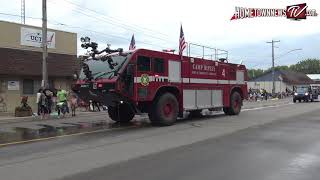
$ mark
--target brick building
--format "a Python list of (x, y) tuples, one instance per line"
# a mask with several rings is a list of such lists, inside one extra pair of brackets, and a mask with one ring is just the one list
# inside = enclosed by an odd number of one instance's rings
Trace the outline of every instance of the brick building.
[[(41, 85), (42, 75), (42, 59), (41, 38), (42, 36), (40, 27), (31, 26), (8, 22), (0, 21), (0, 112), (14, 112), (14, 108), (20, 104), (20, 98), (23, 96), (29, 96), (29, 104), (36, 112), (35, 95)], [(77, 53), (77, 35), (74, 33), (60, 31), (56, 30), (48, 29), (48, 57), (47, 61), (49, 84), (50, 88), (58, 88), (59, 86), (69, 90), (72, 82), (72, 74), (78, 70)]]

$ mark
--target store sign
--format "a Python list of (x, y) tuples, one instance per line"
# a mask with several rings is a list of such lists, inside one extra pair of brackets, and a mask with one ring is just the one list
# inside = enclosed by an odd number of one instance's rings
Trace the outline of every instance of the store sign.
[[(36, 47), (42, 47), (42, 30), (38, 29), (31, 28), (21, 27), (21, 45)], [(47, 44), (48, 48), (55, 48), (55, 32), (48, 31), (47, 34)]]
[(8, 81), (8, 90), (19, 90), (19, 81)]

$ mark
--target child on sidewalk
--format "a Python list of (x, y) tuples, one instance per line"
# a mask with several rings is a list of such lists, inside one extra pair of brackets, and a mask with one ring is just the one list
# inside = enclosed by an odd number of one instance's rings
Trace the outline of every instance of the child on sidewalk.
[(72, 112), (72, 116), (75, 116), (75, 112), (78, 105), (78, 99), (76, 95), (77, 94), (72, 93), (74, 94), (71, 94), (70, 101), (70, 105)]

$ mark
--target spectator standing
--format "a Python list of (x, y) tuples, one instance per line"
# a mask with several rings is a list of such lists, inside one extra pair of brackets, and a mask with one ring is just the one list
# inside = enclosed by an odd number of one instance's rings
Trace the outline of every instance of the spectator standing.
[(36, 96), (37, 109), (37, 113), (39, 117), (40, 115), (40, 108), (41, 110), (40, 103), (40, 99), (42, 91), (43, 91), (42, 88), (40, 88), (37, 93)]
[(54, 88), (52, 98), (52, 107), (55, 107), (56, 109), (57, 103), (57, 92)]
[(53, 100), (52, 102), (53, 93), (50, 89), (46, 89), (45, 88), (44, 93), (47, 99), (47, 102), (48, 114), (51, 114), (52, 110), (52, 108)]
[(40, 106), (40, 110), (41, 118), (42, 119), (46, 118), (49, 112), (48, 107), (48, 101), (47, 97), (44, 92), (44, 90), (41, 90), (41, 93), (39, 101)]
[(74, 93), (72, 94), (71, 95), (70, 100), (70, 104), (72, 112), (72, 116), (75, 116), (75, 112), (78, 104), (78, 98), (76, 94)]
[(93, 101), (93, 110), (94, 112), (96, 107), (100, 113), (101, 110), (100, 109), (100, 103), (96, 101)]
[(267, 100), (268, 98), (268, 94), (266, 90), (264, 89), (263, 88), (264, 99)]
[(61, 102), (66, 103), (66, 107), (68, 114), (69, 112), (69, 111), (67, 99), (67, 93), (68, 95), (67, 91), (66, 91), (60, 87), (57, 92), (57, 98), (58, 102)]

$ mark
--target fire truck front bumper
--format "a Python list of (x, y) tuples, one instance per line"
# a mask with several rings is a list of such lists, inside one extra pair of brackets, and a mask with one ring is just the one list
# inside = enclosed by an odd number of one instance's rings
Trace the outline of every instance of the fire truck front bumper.
[(106, 106), (115, 106), (120, 103), (119, 102), (123, 101), (127, 101), (127, 99), (126, 99), (115, 92), (107, 92), (99, 90), (95, 90), (86, 88), (81, 88), (80, 90), (76, 92), (81, 100), (82, 100), (88, 103), (91, 101), (95, 101), (100, 103)]

